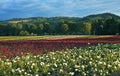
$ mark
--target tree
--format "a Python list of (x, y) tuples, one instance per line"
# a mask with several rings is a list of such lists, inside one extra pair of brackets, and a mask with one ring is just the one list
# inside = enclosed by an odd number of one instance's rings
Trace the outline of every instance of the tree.
[(69, 26), (66, 24), (62, 24), (61, 27), (61, 32), (65, 34), (65, 32), (66, 34), (69, 29)]
[(38, 27), (39, 30), (43, 30), (44, 29), (44, 25), (43, 24), (39, 24)]
[(28, 23), (26, 24), (24, 29), (28, 31), (30, 33), (37, 33), (37, 25), (36, 25), (33, 23)]
[(91, 23), (86, 22), (84, 23), (83, 24), (85, 28), (83, 29), (85, 29), (84, 32), (86, 34), (90, 35), (91, 33), (91, 27), (92, 27)]
[(83, 22), (78, 22), (76, 26), (76, 34), (85, 34), (85, 24), (84, 26)]
[(17, 27), (20, 31), (23, 27), (23, 25), (21, 24), (17, 24)]
[(44, 25), (44, 34), (50, 34), (51, 32), (51, 28), (49, 23), (47, 22), (45, 22)]
[(103, 33), (103, 29), (105, 20), (103, 19), (97, 19), (99, 20), (95, 20), (92, 24), (92, 29), (91, 27), (92, 31), (91, 29), (91, 34), (96, 35), (102, 35)]
[(37, 34), (39, 35), (43, 33), (44, 25), (43, 24), (39, 24), (37, 28)]
[(68, 20), (67, 25), (69, 25), (69, 29), (68, 30), (69, 34), (73, 34), (77, 31), (76, 28), (77, 30), (77, 26), (76, 22), (70, 21), (69, 22)]
[[(6, 35), (6, 32), (7, 32), (6, 29), (4, 25), (0, 24), (0, 37), (1, 35)], [(6, 32), (5, 31), (6, 31)]]
[(118, 21), (114, 18), (110, 18), (106, 20), (103, 28), (104, 32), (104, 34), (110, 35), (114, 35), (119, 32), (119, 28)]
[(14, 36), (18, 35), (19, 31), (17, 29), (17, 24), (15, 23), (11, 23), (7, 25), (7, 26), (9, 30), (8, 34)]
[(30, 34), (26, 31), (20, 31), (19, 35), (21, 36), (25, 36)]

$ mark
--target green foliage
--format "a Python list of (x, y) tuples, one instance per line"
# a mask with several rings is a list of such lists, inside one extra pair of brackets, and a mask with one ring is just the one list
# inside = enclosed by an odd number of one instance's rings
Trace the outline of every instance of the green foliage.
[(104, 13), (102, 14), (92, 15), (81, 18), (73, 17), (54, 17), (48, 18), (40, 17), (26, 18), (14, 19), (6, 21), (1, 21), (0, 24), (1, 25), (0, 28), (0, 35), (5, 35), (9, 36), (14, 35), (12, 36), (17, 35), (15, 36), (19, 35), (20, 31), (23, 30), (27, 31), (31, 34), (32, 33), (38, 35), (52, 35), (67, 34), (74, 35), (72, 34), (79, 35), (88, 35), (92, 34), (97, 35), (117, 35), (115, 34), (119, 35), (120, 33), (120, 17), (116, 15), (109, 13)]
[(30, 34), (26, 31), (20, 31), (19, 35), (22, 36), (28, 36)]
[(110, 18), (106, 19), (105, 20), (103, 19), (97, 20), (91, 25), (93, 25), (92, 28), (92, 34), (101, 35), (116, 35), (117, 33), (120, 34), (119, 30), (120, 30), (119, 26), (120, 28), (119, 22), (120, 21), (118, 21), (114, 18)]
[(83, 23), (84, 28), (85, 26), (84, 30), (85, 34), (90, 35), (91, 33), (91, 27), (92, 27), (91, 23)]
[(112, 73), (120, 69), (120, 44), (109, 44), (103, 45), (98, 44), (98, 46), (94, 46), (82, 47), (78, 49), (76, 48), (72, 49), (68, 49), (64, 51), (60, 51), (52, 52), (45, 54), (39, 55), (35, 55), (29, 54), (25, 56), (18, 57), (14, 57), (10, 59), (4, 59), (0, 58), (0, 75), (3, 76), (32, 76), (30, 75), (37, 76), (74, 76), (107, 76)]
[(44, 25), (43, 24), (39, 24), (38, 27), (39, 30), (43, 30), (44, 29)]
[(23, 25), (22, 24), (18, 24), (17, 27), (20, 31), (23, 27)]
[(69, 28), (67, 24), (62, 24), (60, 30), (61, 28), (61, 32), (66, 33), (67, 32)]

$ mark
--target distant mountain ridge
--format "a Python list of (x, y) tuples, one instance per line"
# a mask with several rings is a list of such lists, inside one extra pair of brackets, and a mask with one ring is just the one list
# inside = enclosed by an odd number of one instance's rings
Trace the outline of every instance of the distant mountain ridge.
[(103, 13), (101, 14), (97, 14), (89, 15), (85, 17), (81, 18), (84, 20), (88, 20), (93, 19), (91, 20), (100, 19), (104, 19), (111, 18), (112, 17), (116, 19), (120, 19), (120, 16), (110, 13)]
[[(63, 17), (65, 16), (61, 17), (63, 16), (55, 17), (48, 17), (50, 18), (44, 17), (36, 17), (22, 18), (16, 18), (7, 20), (1, 21), (0, 22), (4, 23), (8, 22), (6, 23), (13, 23), (11, 22), (15, 23), (24, 22), (30, 22), (28, 21), (33, 22), (37, 20), (41, 22), (48, 21), (48, 22), (53, 21), (53, 22), (58, 21), (66, 20), (66, 21), (70, 20), (71, 21), (76, 21), (74, 22), (78, 21), (76, 22), (81, 21), (93, 21), (97, 19), (104, 19), (111, 18), (111, 17), (116, 19), (120, 19), (120, 16), (110, 13), (104, 13), (100, 14), (95, 14), (89, 15), (85, 17), (79, 18), (81, 17)], [(41, 19), (43, 20), (40, 20)]]

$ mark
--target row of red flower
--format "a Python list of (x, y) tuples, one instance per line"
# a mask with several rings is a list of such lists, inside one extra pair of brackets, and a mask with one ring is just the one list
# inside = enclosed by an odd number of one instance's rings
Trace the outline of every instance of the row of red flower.
[(1, 57), (5, 56), (9, 57), (16, 56), (28, 53), (30, 52), (36, 54), (41, 53), (45, 53), (49, 51), (64, 50), (62, 49), (77, 47), (77, 48), (80, 47), (91, 45), (97, 45), (99, 43), (107, 44), (111, 43), (115, 44), (113, 43), (120, 43), (120, 36), (115, 36), (113, 37), (114, 36), (110, 37), (96, 38), (85, 38), (81, 39), (81, 38), (68, 39), (48, 40), (33, 40), (17, 41), (4, 41), (0, 42), (0, 55)]

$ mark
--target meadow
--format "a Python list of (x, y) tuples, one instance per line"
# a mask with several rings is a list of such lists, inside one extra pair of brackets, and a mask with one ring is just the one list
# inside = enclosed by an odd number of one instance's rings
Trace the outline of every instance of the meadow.
[(59, 36), (15, 36), (5, 37), (7, 36), (0, 37), (0, 76), (47, 76), (108, 76), (117, 71), (120, 70), (120, 36), (77, 36), (79, 35), (73, 36), (69, 36), (71, 35), (66, 36), (62, 35), (62, 36), (57, 35)]

